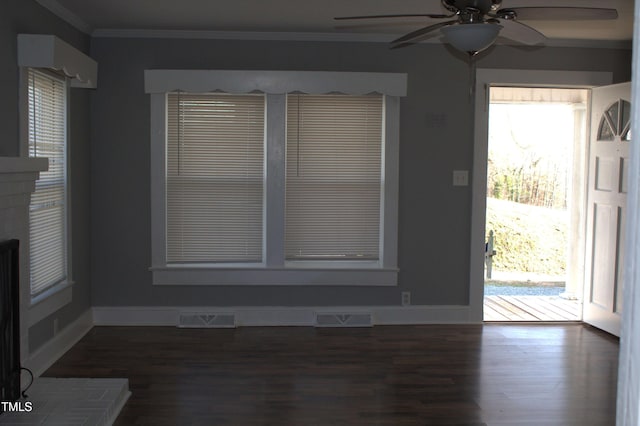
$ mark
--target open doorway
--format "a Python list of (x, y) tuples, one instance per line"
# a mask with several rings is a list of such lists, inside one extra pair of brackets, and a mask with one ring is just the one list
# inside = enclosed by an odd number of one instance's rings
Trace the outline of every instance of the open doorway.
[(578, 321), (582, 319), (582, 306), (581, 301), (584, 264), (584, 218), (587, 133), (587, 104), (589, 92), (585, 89), (568, 89), (521, 87), (490, 87), (486, 206), (486, 236), (484, 303), (484, 321)]

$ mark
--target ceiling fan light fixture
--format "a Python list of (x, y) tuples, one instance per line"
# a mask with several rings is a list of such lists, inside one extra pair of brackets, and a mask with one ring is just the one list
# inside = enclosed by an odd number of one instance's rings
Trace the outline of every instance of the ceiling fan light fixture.
[(455, 48), (473, 55), (487, 48), (494, 43), (498, 36), (500, 31), (503, 27), (501, 25), (486, 23), (475, 23), (471, 24), (450, 25), (443, 28), (441, 30), (447, 43), (451, 44)]

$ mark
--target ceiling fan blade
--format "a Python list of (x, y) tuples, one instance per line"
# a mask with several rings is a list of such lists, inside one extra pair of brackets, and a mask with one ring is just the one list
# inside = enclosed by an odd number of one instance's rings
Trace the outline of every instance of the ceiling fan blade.
[(432, 14), (391, 14), (389, 15), (374, 15), (356, 16), (352, 16), (334, 17), (334, 20), (352, 20), (375, 19), (400, 18), (408, 18), (417, 17), (422, 18), (441, 19), (450, 18), (456, 15)]
[(616, 9), (575, 7), (520, 7), (516, 8), (511, 8), (498, 11), (497, 15), (501, 17), (507, 12), (514, 11), (518, 20), (565, 20), (569, 21), (578, 20), (613, 20), (618, 18), (618, 13)]
[(500, 33), (500, 36), (507, 38), (526, 45), (535, 45), (544, 43), (546, 40), (546, 36), (535, 29), (527, 25), (517, 21), (504, 19), (500, 19), (500, 23), (503, 27)]
[(451, 21), (447, 21), (428, 26), (409, 33), (391, 42), (391, 47), (392, 49), (404, 47), (418, 42), (428, 38), (434, 35), (436, 31), (443, 27), (454, 24), (458, 21), (452, 19)]

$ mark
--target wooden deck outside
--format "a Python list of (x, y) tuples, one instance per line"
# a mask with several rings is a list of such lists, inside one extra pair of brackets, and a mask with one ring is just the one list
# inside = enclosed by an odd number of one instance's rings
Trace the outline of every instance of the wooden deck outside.
[(583, 318), (581, 314), (582, 308), (582, 303), (578, 300), (568, 300), (555, 296), (505, 296), (493, 295), (484, 297), (484, 321), (579, 321)]

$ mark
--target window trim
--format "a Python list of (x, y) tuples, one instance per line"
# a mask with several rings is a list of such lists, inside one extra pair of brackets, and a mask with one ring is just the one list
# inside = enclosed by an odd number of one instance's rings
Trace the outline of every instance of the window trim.
[[(68, 78), (58, 75), (56, 76), (65, 80), (65, 167), (65, 243), (67, 252), (66, 261), (67, 274), (66, 279), (49, 287), (39, 294), (32, 296), (30, 286), (25, 293), (29, 296), (25, 306), (29, 313), (28, 320), (29, 325), (35, 324), (71, 302), (72, 298), (72, 289), (74, 282), (72, 278), (72, 254), (71, 205), (71, 186), (69, 178), (70, 171), (69, 160), (69, 143), (68, 126), (70, 117), (69, 112), (70, 85)], [(29, 67), (20, 67), (20, 105), (19, 112), (21, 124), (20, 139), (20, 152), (22, 157), (29, 157)], [(30, 283), (30, 268), (26, 267), (28, 273), (26, 282)], [(26, 243), (30, 246), (30, 240)]]
[(97, 79), (98, 65), (96, 61), (54, 35), (42, 34), (18, 34), (17, 38), (18, 50), (18, 66), (53, 70), (69, 78), (68, 86), (81, 88), (97, 88)]
[(364, 95), (372, 93), (378, 93), (384, 95), (401, 97), (406, 96), (407, 75), (402, 73), (341, 72), (321, 71), (258, 71), (236, 70), (145, 70), (145, 93), (165, 93), (178, 90), (198, 93), (218, 91), (237, 94), (255, 92), (261, 92), (267, 94), (284, 94), (298, 91), (303, 93), (314, 94), (340, 93), (354, 95)]
[[(150, 94), (151, 149), (151, 261), (152, 281), (154, 285), (312, 285), (351, 286), (397, 286), (397, 250), (399, 167), (399, 97), (406, 95), (406, 74), (272, 71), (145, 70), (145, 91)], [(166, 110), (166, 93), (175, 90), (202, 92), (221, 90), (233, 93), (262, 92), (266, 94), (267, 116), (265, 136), (265, 209), (263, 262), (252, 264), (228, 264), (166, 265)], [(381, 226), (380, 243), (382, 255), (378, 261), (326, 262), (284, 261), (285, 195), (286, 93), (294, 91), (319, 94), (335, 92), (354, 94), (381, 93), (384, 97), (384, 143), (382, 171), (384, 179), (381, 192)]]
[[(68, 131), (70, 120), (70, 88), (96, 88), (98, 65), (92, 58), (53, 35), (43, 34), (17, 34), (17, 64), (19, 68), (19, 117), (20, 157), (29, 158), (29, 89), (28, 68), (41, 69), (63, 75), (66, 81), (66, 111), (65, 130), (66, 168), (65, 172), (66, 186), (65, 214), (66, 218), (67, 280), (52, 287), (32, 298), (30, 286), (22, 290), (21, 311), (27, 315), (29, 325), (35, 324), (71, 302), (73, 289), (72, 220), (72, 183), (70, 178), (72, 170), (70, 163), (70, 136)], [(26, 282), (30, 282), (30, 270), (27, 266)], [(25, 242), (29, 253), (29, 239)]]

